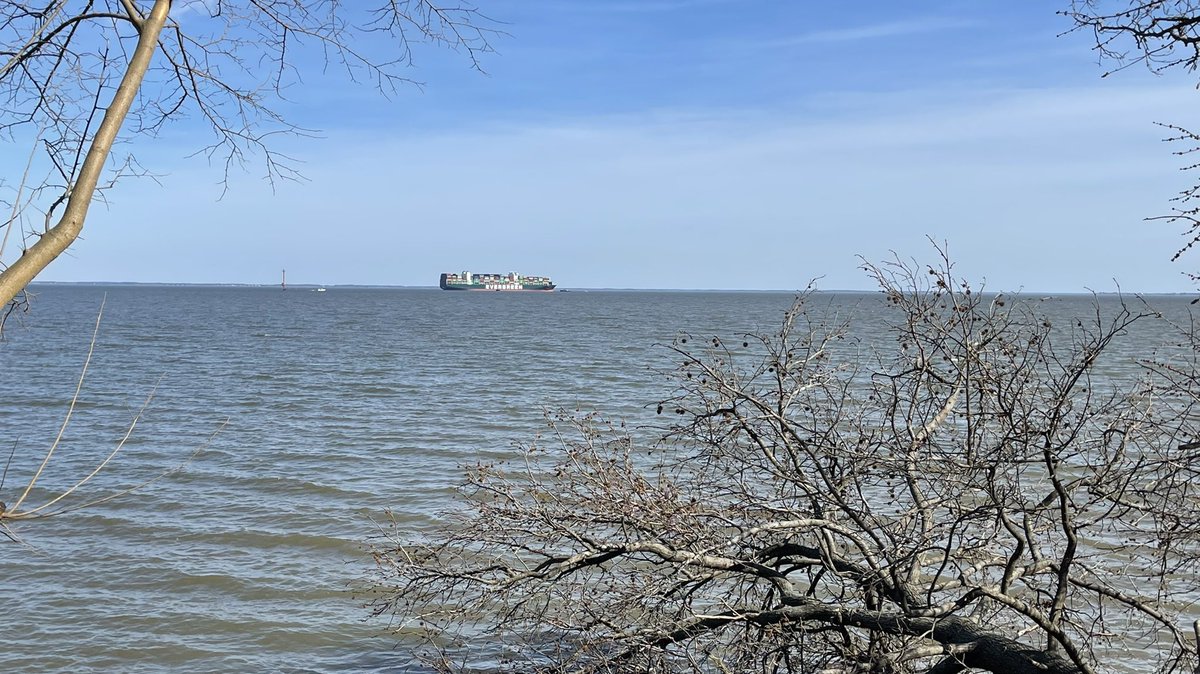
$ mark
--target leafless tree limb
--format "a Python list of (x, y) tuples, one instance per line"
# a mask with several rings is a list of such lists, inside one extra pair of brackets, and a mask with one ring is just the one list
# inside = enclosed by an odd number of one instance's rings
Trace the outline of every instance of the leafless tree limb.
[(281, 134), (312, 135), (316, 132), (291, 122), (280, 111), (290, 89), (315, 69), (338, 70), (345, 78), (371, 86), (386, 96), (415, 81), (410, 77), (418, 43), (430, 43), (462, 52), (475, 69), (482, 69), (482, 56), (491, 51), (498, 24), (467, 3), (444, 5), (431, 0), (381, 0), (376, 4), (360, 5), (332, 0), (44, 0), (40, 3), (0, 0), (0, 134), (15, 142), (29, 142), (39, 148), (31, 173), (18, 183), (0, 183), (0, 199), (14, 211), (4, 222), (5, 238), (21, 243), (7, 258), (0, 254), (0, 303), (8, 304), (40, 270), (72, 244), (81, 230), (89, 204), (122, 176), (143, 175), (135, 161), (105, 168), (114, 143), (159, 135), (169, 122), (184, 120), (202, 125), (196, 151), (220, 166), (226, 187), (232, 171), (257, 160), (269, 181), (300, 178), (294, 161), (274, 147), (272, 140)]
[[(1068, 9), (1060, 12), (1072, 22), (1071, 32), (1085, 31), (1091, 33), (1100, 64), (1108, 68), (1103, 76), (1137, 65), (1143, 65), (1153, 73), (1162, 74), (1175, 69), (1194, 72), (1200, 63), (1200, 3), (1193, 0), (1071, 0)], [(1172, 257), (1172, 261), (1177, 260), (1200, 242), (1200, 210), (1195, 203), (1200, 191), (1200, 183), (1182, 190), (1172, 201), (1174, 205), (1167, 215), (1151, 217), (1146, 220), (1185, 225), (1184, 242)], [(1162, 123), (1169, 135), (1165, 140), (1176, 147), (1174, 155), (1187, 158), (1200, 149), (1200, 137), (1183, 127), (1168, 123)], [(1191, 172), (1197, 168), (1196, 162), (1188, 162), (1180, 170)], [(1193, 281), (1200, 281), (1200, 275), (1187, 273)]]

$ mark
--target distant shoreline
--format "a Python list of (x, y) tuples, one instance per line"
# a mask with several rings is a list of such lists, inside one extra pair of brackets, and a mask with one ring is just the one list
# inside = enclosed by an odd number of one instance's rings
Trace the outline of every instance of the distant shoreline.
[[(29, 287), (55, 286), (60, 287), (146, 287), (279, 289), (279, 284), (227, 283), (146, 282), (126, 281), (34, 281)], [(557, 292), (575, 292), (579, 293), (598, 292), (729, 293), (798, 294), (803, 289), (655, 288), (560, 287)], [(1085, 297), (1089, 296), (1110, 297), (1124, 296), (1167, 297), (1199, 297), (1199, 289), (1194, 292), (1124, 292), (1052, 291), (1025, 290), (1012, 292), (1006, 291), (984, 291), (985, 296), (1001, 295), (1031, 297)], [(288, 290), (311, 290), (319, 288), (357, 290), (369, 289), (388, 290), (441, 290), (437, 285), (377, 285), (296, 283), (288, 285)], [(821, 295), (879, 295), (879, 290), (827, 289), (817, 289), (812, 292)]]

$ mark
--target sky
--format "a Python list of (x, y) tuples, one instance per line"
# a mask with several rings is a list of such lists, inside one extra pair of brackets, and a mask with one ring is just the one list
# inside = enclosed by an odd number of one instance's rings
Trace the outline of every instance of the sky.
[(1145, 220), (1167, 212), (1190, 178), (1158, 123), (1193, 124), (1200, 99), (1196, 76), (1134, 67), (1106, 77), (1087, 34), (1069, 34), (1058, 3), (974, 0), (791, 2), (776, 0), (477, 0), (501, 30), (477, 72), (462, 54), (435, 48), (418, 49), (412, 77), (422, 82), (387, 97), (338, 77), (305, 57), (296, 64), (304, 82), (290, 89), (286, 111), (299, 125), (319, 130), (318, 138), (280, 138), (277, 147), (297, 160), (305, 181), (270, 185), (254, 160), (221, 187), (222, 169), (194, 153), (203, 143), (187, 119), (133, 150), (159, 178), (124, 181), (93, 209), (82, 240), (46, 270), (41, 280), (276, 284), (284, 268), (290, 283), (431, 286), (443, 271), (547, 274), (564, 288), (799, 289), (815, 279), (821, 289), (871, 290), (862, 260), (936, 260), (934, 242), (947, 247), (959, 274), (991, 290), (1051, 292), (1194, 292), (1184, 272), (1200, 269), (1200, 253), (1170, 262), (1183, 239), (1181, 225)]

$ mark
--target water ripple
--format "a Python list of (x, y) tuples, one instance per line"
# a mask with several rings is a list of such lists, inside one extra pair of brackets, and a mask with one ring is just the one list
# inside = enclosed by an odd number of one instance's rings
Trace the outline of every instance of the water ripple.
[[(789, 293), (682, 293), (458, 294), (429, 290), (333, 289), (321, 294), (247, 288), (49, 286), (40, 289), (32, 316), (10, 325), (0, 349), (0, 445), (19, 450), (0, 499), (12, 503), (14, 489), (30, 474), (59, 427), (79, 373), (102, 295), (108, 296), (95, 358), (71, 427), (34, 501), (41, 502), (79, 478), (117, 443), (147, 395), (155, 395), (123, 456), (85, 492), (99, 496), (152, 479), (204, 447), (188, 468), (128, 496), (67, 516), (25, 525), (18, 530), (34, 547), (0, 546), (7, 577), (0, 595), (13, 637), (0, 650), (0, 671), (149, 672), (275, 671), (280, 672), (404, 672), (420, 670), (350, 592), (371, 564), (362, 547), (386, 508), (411, 532), (433, 527), (461, 479), (459, 464), (501, 459), (544, 428), (546, 409), (595, 409), (637, 425), (655, 422), (653, 404), (667, 391), (653, 369), (670, 366), (666, 344), (679, 332), (734, 335), (774, 328), (793, 298)], [(830, 299), (841, 310), (877, 308), (878, 298), (863, 295)], [(1054, 311), (1081, 306), (1063, 301)]]

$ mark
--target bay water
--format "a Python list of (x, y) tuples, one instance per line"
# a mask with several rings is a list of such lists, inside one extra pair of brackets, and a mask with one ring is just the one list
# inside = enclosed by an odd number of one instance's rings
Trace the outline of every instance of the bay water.
[[(365, 546), (386, 508), (413, 530), (434, 525), (449, 506), (464, 463), (507, 457), (545, 426), (545, 412), (558, 408), (595, 411), (637, 426), (658, 424), (654, 407), (672, 391), (663, 373), (675, 363), (665, 347), (679, 332), (727, 337), (777, 329), (795, 293), (602, 291), (543, 293), (455, 293), (429, 289), (331, 287), (326, 293), (297, 288), (120, 285), (41, 285), (29, 313), (9, 318), (0, 345), (0, 457), (12, 455), (0, 496), (11, 507), (59, 432), (82, 370), (101, 308), (93, 355), (75, 408), (53, 458), (24, 507), (38, 506), (85, 475), (136, 425), (117, 458), (65, 504), (81, 504), (151, 480), (185, 460), (188, 466), (126, 495), (64, 515), (15, 525), (21, 544), (0, 543), (0, 600), (6, 625), (0, 672), (419, 672), (383, 619), (370, 617), (359, 594), (372, 563)], [(842, 315), (856, 315), (855, 328), (871, 339), (883, 334), (885, 304), (877, 294), (819, 294), (815, 300)], [(1109, 376), (1131, 376), (1146, 344), (1159, 341), (1162, 323), (1145, 323), (1113, 353)], [(1080, 296), (1044, 302), (1047, 313), (1087, 316), (1093, 297)], [(1158, 297), (1154, 304), (1182, 318), (1190, 298)]]

